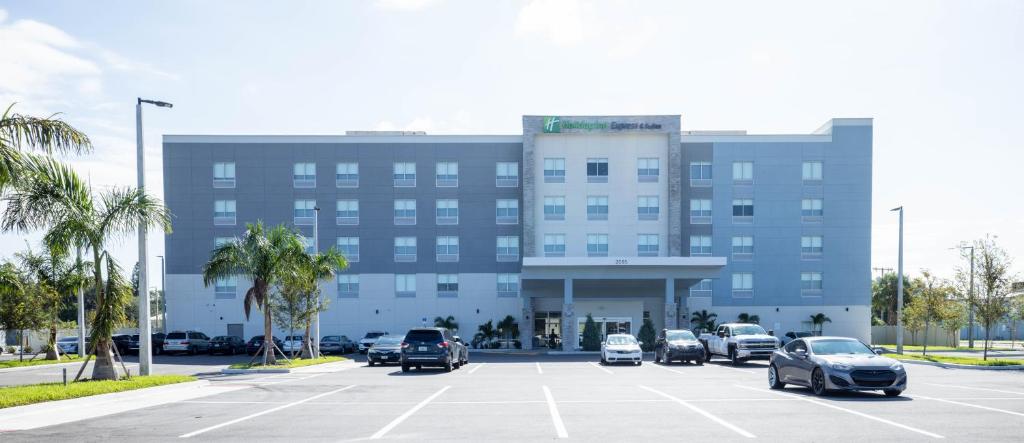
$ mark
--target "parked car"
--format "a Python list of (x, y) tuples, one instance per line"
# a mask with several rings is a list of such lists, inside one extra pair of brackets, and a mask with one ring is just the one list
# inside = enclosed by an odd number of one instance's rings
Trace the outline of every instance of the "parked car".
[(469, 351), (468, 353), (469, 346), (461, 337), (457, 336), (453, 336), (453, 341), (459, 344), (461, 353), (460, 363), (460, 367), (469, 363)]
[(204, 353), (208, 352), (210, 345), (210, 338), (203, 333), (196, 331), (175, 331), (168, 334), (165, 338), (163, 348), (165, 353), (172, 353), (176, 352), (194, 355), (198, 353)]
[(320, 349), (322, 354), (347, 354), (356, 351), (358, 345), (346, 336), (331, 335), (322, 337), (320, 343)]
[(374, 366), (375, 364), (396, 363), (401, 363), (401, 356), (403, 337), (397, 336), (381, 336), (376, 342), (367, 352), (367, 361), (369, 366)]
[(117, 349), (118, 353), (122, 356), (128, 355), (130, 350), (130, 343), (132, 339), (132, 335), (126, 334), (118, 334), (111, 337), (114, 345)]
[(790, 342), (798, 338), (811, 337), (815, 335), (814, 332), (808, 331), (790, 331), (785, 333), (781, 340), (781, 346), (785, 346)]
[(642, 365), (642, 356), (641, 343), (632, 334), (609, 334), (601, 344), (600, 354), (601, 362), (603, 364), (627, 362), (637, 365)]
[(655, 346), (655, 362), (664, 362), (667, 366), (674, 360), (679, 360), (685, 363), (692, 361), (701, 366), (705, 359), (705, 351), (703, 346), (692, 332), (688, 330), (666, 330), (661, 331), (658, 337)]
[[(264, 335), (257, 335), (252, 337), (251, 337), (246, 346), (246, 353), (249, 355), (254, 355), (258, 352), (261, 352), (261, 349), (264, 343)], [(277, 345), (278, 348), (283, 348), (283, 343), (280, 339), (276, 337), (272, 337), (273, 343)]]
[(291, 335), (285, 337), (281, 346), (282, 351), (288, 354), (297, 353), (295, 354), (301, 353), (304, 339), (304, 335)]
[(701, 334), (700, 340), (705, 349), (705, 360), (710, 361), (713, 355), (725, 356), (735, 365), (754, 359), (769, 359), (774, 351), (779, 348), (779, 340), (759, 325), (748, 323), (728, 323), (719, 326), (715, 334)]
[[(165, 337), (165, 334), (161, 333), (155, 333), (151, 335), (151, 347), (153, 355), (160, 355), (163, 351), (163, 345)], [(130, 354), (138, 355), (140, 347), (139, 340), (140, 336), (136, 334), (131, 336), (128, 349)]]
[(450, 329), (435, 327), (433, 328), (413, 328), (405, 336), (401, 346), (401, 366), (403, 372), (408, 372), (411, 367), (419, 369), (425, 366), (430, 367), (442, 367), (447, 372), (459, 368), (463, 361), (460, 357), (469, 353), (465, 350), (465, 346), (455, 341)]
[(210, 347), (209, 352), (211, 355), (221, 353), (219, 354), (234, 355), (237, 353), (244, 353), (246, 350), (246, 342), (239, 337), (235, 336), (215, 336), (210, 342)]
[(807, 337), (793, 340), (784, 348), (774, 351), (771, 357), (768, 375), (769, 386), (773, 389), (782, 389), (786, 383), (809, 387), (817, 395), (824, 395), (833, 390), (861, 391), (870, 390), (881, 390), (889, 397), (898, 396), (907, 388), (907, 374), (902, 364), (896, 360), (878, 355), (868, 346), (856, 339), (843, 337)]
[[(72, 337), (64, 337), (57, 340), (57, 345), (63, 353), (68, 354), (78, 354), (78, 339), (77, 335)], [(88, 339), (86, 342), (87, 349), (89, 345)]]
[(384, 336), (389, 334), (385, 331), (371, 331), (366, 333), (364, 337), (359, 341), (358, 348), (359, 352), (365, 354), (368, 350), (376, 341), (379, 337)]

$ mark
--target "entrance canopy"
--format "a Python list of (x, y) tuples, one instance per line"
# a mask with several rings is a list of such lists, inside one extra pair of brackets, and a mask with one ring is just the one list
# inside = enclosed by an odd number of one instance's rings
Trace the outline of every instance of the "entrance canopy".
[(720, 271), (726, 264), (726, 257), (523, 257), (521, 280), (594, 279), (705, 279), (717, 278)]

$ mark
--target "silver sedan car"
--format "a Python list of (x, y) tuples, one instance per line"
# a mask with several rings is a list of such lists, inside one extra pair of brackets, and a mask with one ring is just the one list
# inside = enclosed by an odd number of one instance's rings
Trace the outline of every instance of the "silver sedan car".
[(768, 379), (771, 389), (781, 389), (787, 384), (791, 384), (810, 387), (816, 395), (823, 395), (832, 390), (862, 391), (873, 390), (881, 390), (888, 396), (899, 396), (907, 387), (907, 374), (902, 364), (896, 360), (875, 354), (868, 346), (853, 338), (837, 337), (807, 337), (794, 340), (776, 351), (771, 355)]

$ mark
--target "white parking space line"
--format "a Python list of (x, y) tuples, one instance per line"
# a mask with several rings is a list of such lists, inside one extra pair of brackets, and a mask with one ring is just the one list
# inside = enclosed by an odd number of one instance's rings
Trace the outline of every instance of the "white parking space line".
[(729, 369), (750, 374), (757, 374), (757, 372), (752, 370), (742, 369), (726, 365), (715, 365), (718, 367)]
[(543, 374), (543, 371), (539, 362), (536, 362), (536, 367), (538, 374)]
[(350, 385), (337, 389), (319, 394), (300, 400), (289, 403), (259, 412), (212, 426), (188, 433), (180, 435), (179, 438), (188, 438), (237, 423), (284, 409), (326, 396), (350, 389), (357, 385)]
[(669, 368), (661, 364), (654, 363), (656, 364), (648, 365), (647, 366), (658, 368), (667, 371), (673, 372), (679, 374), (687, 375), (687, 374), (681, 371), (674, 369)]
[(479, 364), (478, 364), (468, 372), (468, 374), (472, 374), (474, 373), (481, 368), (487, 364), (485, 363), (481, 363)]
[(804, 401), (817, 405), (845, 412), (858, 416), (883, 423), (934, 438), (943, 440), (944, 436), (919, 429), (874, 416), (857, 411), (841, 407), (828, 403), (807, 398), (802, 396), (764, 389), (756, 388), (740, 385), (733, 385), (740, 388), (754, 391), (774, 394)]
[(549, 413), (551, 414), (558, 438), (568, 438), (567, 432), (558, 410), (557, 406), (549, 389), (547, 386), (542, 386), (546, 401), (548, 405)]
[(643, 385), (637, 385), (643, 389), (659, 395), (675, 402), (693, 411), (698, 413), (715, 422), (747, 438), (755, 438), (755, 435), (728, 422), (683, 400), (671, 395)]
[(1008, 414), (1017, 416), (1024, 417), (1024, 413), (1022, 413), (996, 408), (950, 400), (917, 395), (910, 398), (917, 398), (953, 404), (963, 406)]
[(1001, 389), (984, 388), (967, 386), (957, 385), (940, 384), (932, 383), (922, 383), (924, 384), (934, 386), (964, 389), (986, 391), (1004, 393), (1020, 395), (1024, 395), (1024, 392), (1019, 391), (999, 390)]
[(589, 362), (590, 365), (605, 372), (609, 374), (613, 374), (614, 373), (610, 370), (594, 362)]
[(379, 439), (385, 436), (390, 431), (419, 410), (423, 408), (433, 400), (448, 390), (452, 386), (446, 386), (425, 399), (395, 419), (371, 436), (370, 439)]

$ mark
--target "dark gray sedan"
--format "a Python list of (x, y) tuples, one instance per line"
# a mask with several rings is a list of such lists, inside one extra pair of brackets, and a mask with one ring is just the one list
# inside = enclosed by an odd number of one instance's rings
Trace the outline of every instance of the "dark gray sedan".
[(787, 384), (794, 384), (811, 388), (816, 395), (823, 395), (832, 390), (862, 391), (873, 390), (881, 390), (888, 396), (899, 396), (907, 387), (907, 374), (902, 364), (896, 360), (875, 354), (868, 346), (853, 338), (837, 337), (807, 337), (794, 340), (784, 347), (777, 350), (771, 355), (768, 379), (771, 389), (781, 389)]

